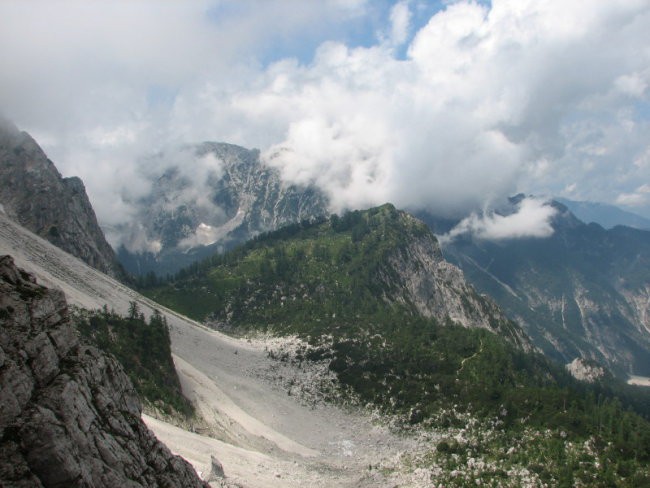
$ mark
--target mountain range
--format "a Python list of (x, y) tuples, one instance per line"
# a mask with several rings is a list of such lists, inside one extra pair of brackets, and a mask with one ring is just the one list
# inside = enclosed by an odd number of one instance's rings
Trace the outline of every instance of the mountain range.
[(568, 208), (577, 218), (586, 223), (597, 223), (607, 230), (619, 226), (625, 226), (643, 230), (650, 230), (650, 219), (641, 216), (631, 212), (623, 210), (613, 205), (595, 202), (581, 201), (577, 201), (564, 198), (556, 198), (555, 200)]
[[(492, 297), (508, 316), (521, 323), (537, 347), (556, 359), (568, 363), (579, 357), (596, 360), (622, 376), (650, 374), (650, 324), (648, 247), (650, 232), (623, 226), (608, 229), (582, 222), (564, 205), (555, 201), (556, 216), (552, 221), (553, 235), (548, 238), (515, 239), (491, 241), (465, 236), (445, 245), (442, 251), (445, 257), (462, 269), (470, 283), (480, 292)], [(278, 171), (265, 165), (257, 152), (221, 143), (205, 143), (185, 148), (185, 164), (190, 165), (199, 158), (213, 157), (216, 162), (208, 180), (208, 204), (189, 200), (185, 195), (191, 195), (191, 181), (179, 168), (179, 163), (158, 177), (151, 195), (138, 204), (142, 217), (139, 222), (149, 238), (160, 242), (160, 253), (129, 252), (122, 248), (119, 255), (129, 270), (143, 274), (147, 271), (163, 276), (204, 258), (216, 251), (229, 249), (264, 231), (278, 228), (289, 223), (318, 218), (329, 214), (327, 198), (314, 187), (283, 186)], [(446, 234), (459, 220), (443, 219), (430, 212), (417, 211), (416, 215), (424, 220), (436, 234)], [(521, 196), (510, 201), (502, 211), (514, 212)], [(202, 243), (193, 237), (203, 231), (207, 240)]]
[[(441, 248), (431, 229), (444, 233), (456, 223), (421, 214), (426, 223), (390, 205), (325, 217), (326, 200), (313, 188), (284, 187), (277, 173), (264, 167), (257, 154), (231, 146), (207, 144), (205, 153), (192, 149), (193, 156), (214, 158), (218, 168), (210, 185), (229, 178), (207, 203), (188, 201), (193, 181), (179, 169), (165, 172), (169, 186), (158, 201), (158, 251), (183, 252), (204, 244), (234, 248), (193, 263), (167, 279), (153, 279), (145, 291), (168, 310), (76, 260), (18, 224), (17, 190), (4, 194), (10, 211), (0, 216), (0, 249), (46, 282), (61, 287), (74, 305), (104, 310), (77, 326), (99, 345), (124, 349), (116, 357), (131, 369), (139, 366), (133, 357), (166, 364), (168, 376), (172, 350), (178, 378), (171, 385), (175, 396), (181, 387), (196, 408), (199, 432), (191, 433), (145, 416), (147, 424), (202, 470), (211, 465), (219, 486), (230, 486), (218, 461), (205, 457), (213, 450), (243, 485), (256, 479), (254, 486), (359, 486), (430, 485), (433, 481), (456, 486), (501, 480), (505, 472), (514, 484), (620, 484), (633, 487), (648, 481), (647, 464), (650, 448), (647, 397), (616, 380), (596, 364), (573, 362), (570, 372), (592, 384), (576, 382), (565, 368), (547, 356), (568, 360), (573, 354), (604, 361), (618, 373), (643, 373), (644, 336), (633, 315), (644, 307), (646, 232), (619, 227), (611, 231), (582, 223), (558, 203), (551, 238), (488, 243), (466, 236)], [(20, 474), (1, 468), (2, 479), (29, 479), (29, 469), (48, 486), (65, 483), (77, 473), (101, 487), (135, 469), (143, 474), (133, 486), (161, 483), (200, 486), (200, 480), (154, 445), (139, 422), (129, 379), (112, 361), (73, 338), (64, 305), (51, 306), (53, 295), (26, 273), (7, 264), (4, 299), (10, 297), (0, 316), (3, 328), (0, 379), (14, 381), (32, 375), (35, 383), (64, 389), (66, 396), (46, 392), (29, 398), (3, 438), (27, 457)], [(444, 257), (449, 256), (462, 266), (479, 263), (480, 269), (535, 312), (531, 317), (513, 314), (466, 281), (463, 272)], [(407, 445), (408, 460), (396, 455), (395, 445), (406, 442), (343, 414), (335, 405), (342, 402), (428, 437), (432, 442)], [(141, 438), (151, 447), (129, 445), (116, 473), (109, 474), (96, 460), (108, 462), (118, 449), (110, 438), (123, 432), (119, 413), (137, 434), (124, 434), (127, 439)], [(94, 244), (88, 211), (52, 199), (43, 216), (64, 214), (77, 221)], [(42, 435), (64, 422), (103, 437), (91, 442), (98, 450), (85, 449), (83, 435), (57, 444), (58, 436)], [(41, 326), (40, 317), (56, 329), (29, 333), (25, 344), (7, 332)], [(11, 175), (30, 172), (32, 158), (6, 159)], [(81, 454), (50, 470), (46, 462), (50, 451)], [(360, 453), (344, 469), (337, 466), (338, 447)], [(186, 313), (210, 327), (246, 335), (247, 339), (228, 338), (178, 314)], [(495, 274), (482, 252), (489, 256), (512, 255), (498, 264), (510, 273)], [(559, 311), (563, 329), (544, 327), (541, 318)], [(311, 391), (326, 395), (329, 407), (301, 404), (311, 398)], [(38, 423), (32, 412), (43, 412), (43, 405), (53, 412), (52, 422)], [(132, 393), (104, 393), (102, 387), (117, 383), (118, 390)], [(134, 381), (148, 389), (143, 373), (135, 373)], [(116, 413), (105, 398), (120, 398)], [(26, 374), (6, 375), (13, 364)], [(503, 456), (507, 445), (523, 454)], [(80, 399), (74, 384), (91, 392)], [(34, 454), (24, 449), (34, 442), (41, 442)], [(246, 198), (237, 200), (237, 188), (246, 188)], [(62, 408), (57, 398), (80, 408)], [(625, 311), (631, 323), (618, 326)], [(265, 478), (269, 466), (281, 470)], [(566, 318), (580, 316), (580, 327)], [(109, 433), (96, 429), (105, 420)], [(46, 184), (37, 187), (47, 200)], [(561, 304), (552, 301), (561, 290)], [(152, 462), (161, 472), (148, 471)], [(231, 158), (230, 167), (218, 158)], [(213, 218), (205, 211), (219, 209)], [(535, 347), (547, 348), (545, 357)]]
[[(483, 240), (470, 235), (462, 236), (446, 244), (444, 250), (445, 257), (462, 269), (470, 282), (481, 292), (493, 297), (509, 316), (522, 325), (537, 346), (560, 361), (569, 362), (576, 357), (592, 358), (623, 376), (633, 374), (646, 375), (650, 373), (650, 293), (650, 232), (621, 226), (606, 230), (597, 224), (586, 224), (579, 220), (563, 205), (555, 202), (556, 214), (552, 221), (553, 235), (543, 239)], [(455, 224), (427, 214), (419, 215), (441, 235)], [(513, 208), (517, 203), (519, 197), (511, 200)]]
[[(555, 201), (556, 214), (551, 223), (554, 232), (549, 238), (482, 240), (467, 234), (445, 244), (441, 253), (460, 268), (476, 290), (493, 298), (509, 317), (520, 323), (535, 345), (552, 357), (568, 364), (577, 357), (596, 360), (619, 375), (650, 375), (650, 270), (648, 259), (650, 232), (619, 225), (609, 230), (580, 220), (566, 206)], [(224, 252), (263, 232), (294, 223), (318, 219), (329, 214), (327, 197), (316, 188), (283, 184), (279, 171), (262, 162), (259, 152), (224, 143), (206, 143), (184, 146), (172, 154), (158, 153), (150, 156), (147, 167), (161, 169), (149, 172), (153, 187), (148, 195), (133, 203), (137, 220), (121, 229), (124, 241), (117, 255), (126, 269), (136, 275), (170, 275), (217, 252)], [(97, 268), (120, 277), (121, 267), (105, 240), (79, 179), (62, 178), (31, 137), (5, 122), (1, 140), (2, 160), (0, 171), (11, 185), (2, 185), (0, 201), (6, 212), (24, 225)], [(437, 235), (445, 234), (459, 222), (421, 211), (416, 213)], [(512, 199), (502, 212), (514, 212), (521, 197)], [(46, 188), (54, 197), (41, 198)]]

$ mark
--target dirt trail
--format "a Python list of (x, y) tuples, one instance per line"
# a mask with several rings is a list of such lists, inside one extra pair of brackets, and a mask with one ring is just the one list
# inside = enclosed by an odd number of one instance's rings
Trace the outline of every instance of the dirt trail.
[(99, 308), (105, 305), (125, 314), (131, 301), (136, 301), (147, 315), (155, 307), (165, 314), (169, 322), (173, 353), (184, 390), (195, 401), (200, 412), (212, 427), (212, 437), (187, 432), (150, 417), (144, 418), (154, 433), (174, 451), (187, 458), (199, 472), (208, 473), (211, 454), (222, 462), (227, 478), (243, 487), (299, 487), (396, 486), (396, 479), (368, 472), (368, 466), (398, 457), (399, 453), (411, 448), (414, 442), (392, 434), (387, 428), (376, 425), (366, 416), (329, 405), (307, 406), (264, 377), (273, 365), (262, 346), (226, 336), (161, 307), (55, 247), (9, 220), (0, 212), (0, 254), (11, 254), (19, 266), (35, 274), (41, 284), (62, 289), (72, 304), (86, 308)]

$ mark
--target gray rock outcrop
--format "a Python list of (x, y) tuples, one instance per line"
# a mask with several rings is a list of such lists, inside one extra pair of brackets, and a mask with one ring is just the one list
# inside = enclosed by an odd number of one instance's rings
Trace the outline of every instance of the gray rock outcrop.
[(125, 276), (113, 250), (106, 240), (87, 195), (82, 181), (78, 177), (63, 178), (54, 165), (30, 135), (17, 129), (13, 124), (0, 118), (0, 204), (4, 212), (13, 220), (67, 252), (79, 258), (91, 266), (115, 278), (121, 279)]
[(573, 377), (580, 381), (583, 381), (589, 383), (594, 383), (605, 376), (605, 372), (604, 368), (591, 361), (586, 360), (582, 358), (576, 358), (565, 366), (567, 370)]
[(141, 406), (135, 391), (125, 372), (115, 360), (97, 349), (81, 342), (69, 321), (66, 301), (62, 292), (37, 285), (33, 276), (15, 267), (11, 257), (4, 256), (0, 258), (0, 487), (206, 487), (186, 461), (172, 454), (147, 428), (141, 420)]
[(403, 233), (409, 237), (405, 246), (394, 251), (387, 259), (387, 264), (378, 278), (385, 283), (385, 289), (393, 289), (384, 298), (389, 302), (395, 302), (411, 306), (422, 316), (436, 319), (443, 324), (448, 320), (467, 328), (484, 328), (496, 333), (525, 350), (532, 350), (533, 347), (528, 337), (519, 326), (507, 318), (497, 305), (488, 297), (478, 294), (466, 280), (462, 271), (444, 259), (439, 243), (424, 223), (409, 214), (393, 209), (402, 221), (405, 229)]

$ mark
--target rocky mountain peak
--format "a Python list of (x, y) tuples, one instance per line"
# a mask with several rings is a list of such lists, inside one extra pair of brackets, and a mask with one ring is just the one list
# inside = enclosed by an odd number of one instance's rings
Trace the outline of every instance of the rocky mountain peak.
[(150, 162), (150, 166), (163, 168), (159, 174), (151, 175), (152, 187), (150, 194), (133, 204), (137, 207), (137, 223), (129, 228), (122, 229), (125, 236), (124, 246), (119, 251), (120, 259), (127, 269), (136, 275), (153, 271), (161, 275), (174, 272), (217, 251), (231, 248), (250, 239), (258, 234), (328, 213), (328, 200), (316, 187), (300, 187), (283, 183), (278, 170), (265, 164), (261, 159), (259, 149), (250, 150), (230, 143), (204, 142), (199, 144), (186, 146), (171, 154), (162, 153), (152, 157), (158, 162)]
[[(525, 333), (505, 316), (496, 304), (486, 297), (478, 294), (466, 280), (461, 269), (445, 260), (438, 242), (426, 224), (407, 213), (396, 209), (390, 203), (369, 211), (370, 214), (383, 212), (391, 216), (387, 225), (391, 227), (391, 231), (399, 233), (404, 245), (397, 246), (388, 253), (379, 275), (386, 289), (395, 291), (386, 295), (388, 301), (405, 304), (413, 307), (422, 316), (435, 319), (442, 323), (448, 320), (465, 327), (488, 329), (527, 349), (533, 348)], [(382, 236), (386, 235), (386, 231), (382, 229)]]
[(57, 487), (80, 486), (109, 487), (156, 487), (161, 486), (206, 487), (187, 462), (175, 456), (153, 436), (141, 420), (141, 406), (134, 388), (120, 365), (102, 352), (81, 342), (69, 321), (66, 301), (62, 292), (45, 288), (37, 284), (34, 277), (16, 267), (11, 257), (3, 255), (0, 259), (0, 453), (0, 485), (18, 487)]
[(4, 212), (15, 221), (95, 268), (114, 277), (123, 278), (124, 274), (112, 249), (105, 239), (87, 195), (82, 181), (77, 177), (63, 178), (53, 163), (29, 134), (20, 131), (10, 122), (4, 121), (0, 125), (0, 203)]

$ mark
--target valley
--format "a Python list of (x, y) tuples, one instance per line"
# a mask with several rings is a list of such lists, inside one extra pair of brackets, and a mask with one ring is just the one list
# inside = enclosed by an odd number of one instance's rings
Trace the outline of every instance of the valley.
[[(387, 428), (374, 424), (369, 416), (324, 404), (310, 406), (287, 394), (285, 390), (266, 378), (266, 372), (273, 369), (274, 361), (267, 357), (263, 342), (255, 344), (245, 340), (235, 339), (207, 328), (158, 305), (35, 236), (0, 214), (0, 254), (11, 254), (19, 266), (34, 274), (40, 283), (63, 290), (70, 303), (87, 309), (100, 309), (105, 303), (126, 315), (130, 301), (136, 301), (147, 315), (158, 308), (168, 320), (176, 364), (185, 393), (195, 401), (211, 432), (211, 436), (188, 432), (145, 415), (145, 420), (154, 433), (174, 451), (186, 457), (200, 473), (209, 473), (211, 456), (215, 455), (223, 465), (228, 480), (246, 487), (289, 486), (360, 486), (368, 465), (391, 460), (413, 445), (413, 441), (393, 433)], [(383, 486), (393, 486), (394, 482), (386, 479)], [(374, 479), (368, 486), (379, 486)]]
[[(403, 415), (393, 416), (390, 409), (372, 407), (373, 397), (350, 395), (354, 390), (337, 388), (330, 361), (303, 361), (306, 343), (295, 336), (255, 334), (242, 338), (230, 337), (159, 305), (77, 260), (0, 215), (0, 253), (14, 255), (17, 264), (35, 274), (40, 282), (63, 290), (71, 304), (95, 310), (106, 304), (125, 315), (134, 301), (147, 316), (158, 309), (168, 321), (174, 362), (185, 394), (194, 402), (198, 417), (188, 423), (144, 414), (144, 421), (170, 449), (186, 458), (203, 477), (213, 479), (212, 486), (269, 487), (290, 486), (349, 487), (431, 486), (432, 482), (461, 487), (479, 480), (490, 486), (539, 486), (573, 480), (607, 483), (619, 478), (621, 473), (631, 469), (630, 487), (645, 479), (645, 454), (634, 447), (630, 456), (643, 456), (632, 464), (606, 461), (614, 454), (596, 438), (558, 427), (541, 429), (533, 424), (521, 428), (503, 427), (515, 403), (491, 417), (475, 416), (461, 404), (431, 410), (421, 426), (405, 424)], [(492, 332), (477, 335), (476, 348), (459, 356), (454, 375), (471, 378), (484, 361), (485, 347), (493, 341), (483, 342)], [(597, 412), (601, 419), (620, 414), (617, 404), (608, 402)], [(212, 455), (221, 463), (226, 477), (210, 478)], [(336, 385), (322, 396), (321, 384)], [(449, 331), (460, 330), (457, 326), (447, 326)], [(561, 414), (556, 420), (565, 425)]]
[(106, 1), (0, 1), (0, 356), (0, 488), (650, 488), (650, 4), (650, 0), (540, 0), (324, 0)]

